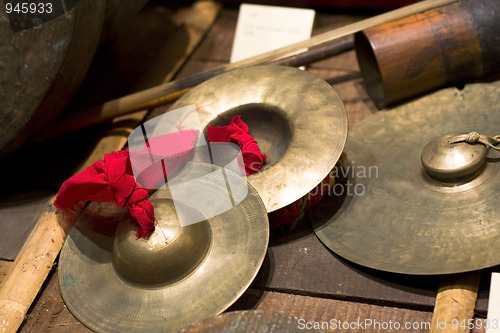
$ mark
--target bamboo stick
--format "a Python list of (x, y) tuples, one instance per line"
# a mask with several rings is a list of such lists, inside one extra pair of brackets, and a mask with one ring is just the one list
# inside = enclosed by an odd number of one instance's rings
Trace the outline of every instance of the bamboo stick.
[(16, 332), (23, 320), (44, 281), (51, 270), (52, 266), (73, 223), (78, 215), (76, 211), (67, 210), (63, 213), (59, 213), (55, 211), (46, 212), (41, 216), (17, 257), (11, 270), (2, 283), (0, 290), (0, 332), (4, 333), (9, 332)]
[(473, 318), (481, 274), (481, 270), (471, 272), (445, 276), (441, 282), (436, 299), (435, 308), (433, 314), (430, 333), (452, 332), (461, 333), (469, 333), (474, 326)]
[[(62, 135), (90, 126), (110, 120), (117, 116), (138, 110), (150, 109), (164, 105), (174, 101), (189, 91), (192, 87), (209, 79), (223, 72), (223, 67), (219, 67), (212, 70), (205, 71), (188, 77), (169, 82), (171, 93), (145, 102), (126, 109), (122, 109), (118, 100), (111, 101), (100, 106), (94, 107), (77, 112), (58, 121), (46, 129), (36, 140), (38, 142)], [(268, 64), (272, 65), (297, 66), (305, 65), (354, 49), (354, 38), (350, 36), (333, 43), (329, 43), (313, 50), (279, 59)]]

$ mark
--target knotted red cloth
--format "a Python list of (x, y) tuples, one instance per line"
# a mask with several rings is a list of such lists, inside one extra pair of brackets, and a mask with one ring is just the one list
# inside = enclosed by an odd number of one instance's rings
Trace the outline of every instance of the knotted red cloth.
[[(183, 130), (177, 132), (151, 138), (142, 151), (135, 151), (129, 152), (127, 149), (105, 155), (103, 160), (94, 163), (86, 169), (65, 181), (61, 187), (54, 202), (54, 206), (60, 209), (70, 209), (82, 201), (114, 202), (118, 207), (127, 207), (132, 217), (140, 225), (137, 234), (139, 238), (147, 237), (154, 226), (155, 219), (153, 205), (148, 201), (149, 189), (156, 189), (168, 174), (190, 158), (198, 132), (194, 130)], [(236, 115), (231, 121), (230, 125), (222, 127), (208, 127), (209, 142), (235, 142), (241, 147), (246, 173), (250, 174), (256, 172), (262, 167), (265, 157), (260, 151), (255, 140), (248, 134), (248, 126)], [(135, 179), (132, 164), (136, 170), (140, 170), (141, 174)]]
[(154, 226), (154, 213), (152, 204), (147, 200), (149, 191), (138, 186), (133, 175), (128, 150), (124, 150), (104, 155), (103, 161), (97, 161), (81, 172), (70, 178), (63, 183), (54, 202), (54, 206), (61, 209), (68, 209), (73, 207), (81, 201), (113, 202), (120, 207), (127, 207), (134, 220), (138, 223), (140, 227), (137, 232), (137, 237), (146, 237), (150, 231)]
[(140, 175), (142, 185), (146, 184), (147, 188), (154, 189), (165, 181), (165, 175), (172, 171), (182, 163), (189, 159), (198, 131), (188, 130), (168, 134), (150, 139), (142, 151), (134, 151), (130, 153), (127, 149), (105, 155), (103, 160), (94, 163), (84, 170), (65, 181), (61, 187), (54, 202), (54, 206), (60, 209), (68, 209), (83, 201), (113, 202), (120, 207), (127, 207), (132, 217), (139, 225), (136, 235), (140, 238), (147, 237), (154, 226), (155, 219), (153, 206), (148, 200), (148, 195), (150, 191), (138, 185), (132, 169), (131, 156), (135, 166), (144, 172)]
[(266, 158), (265, 154), (261, 153), (256, 141), (249, 133), (249, 126), (243, 121), (239, 115), (232, 117), (230, 124), (226, 126), (209, 126), (207, 130), (208, 142), (232, 142), (238, 144), (241, 148), (243, 160), (245, 167), (245, 174), (249, 175), (254, 173), (261, 169)]

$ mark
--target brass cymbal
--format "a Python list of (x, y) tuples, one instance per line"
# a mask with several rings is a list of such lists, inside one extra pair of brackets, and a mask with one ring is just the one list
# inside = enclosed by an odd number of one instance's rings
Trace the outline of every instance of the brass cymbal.
[(327, 82), (310, 73), (294, 68), (279, 66), (255, 66), (224, 73), (197, 86), (177, 101), (170, 109), (173, 110), (194, 104), (198, 110), (202, 127), (227, 125), (233, 116), (238, 115), (249, 125), (250, 133), (256, 140), (262, 152), (267, 155), (267, 161), (261, 171), (247, 177), (248, 181), (257, 191), (265, 203), (267, 211), (271, 212), (288, 205), (304, 196), (323, 180), (335, 165), (343, 149), (347, 137), (348, 125), (346, 110), (339, 96)]
[[(59, 263), (59, 274), (61, 293), (66, 305), (74, 316), (91, 329), (100, 332), (121, 332), (128, 331), (151, 332), (175, 332), (202, 319), (219, 314), (232, 304), (247, 288), (259, 270), (267, 250), (269, 231), (267, 215), (262, 201), (254, 189), (248, 185), (248, 192), (235, 193), (235, 188), (245, 189), (248, 184), (244, 178), (210, 165), (189, 163), (175, 177), (179, 182), (190, 181), (193, 191), (205, 192), (207, 199), (196, 202), (179, 202), (173, 194), (173, 190), (160, 190), (149, 198), (155, 208), (157, 223), (151, 235), (145, 239), (138, 239), (136, 235), (137, 227), (125, 218), (119, 223), (113, 238), (84, 227), (93, 224), (86, 221), (96, 219), (90, 212), (83, 216), (70, 233), (63, 248)], [(200, 222), (181, 227), (179, 223), (179, 205), (184, 205), (203, 215), (224, 204), (229, 189), (218, 184), (231, 184), (231, 196), (245, 195), (240, 203), (220, 214)]]
[[(258, 332), (261, 333), (278, 333), (301, 332), (315, 332), (320, 333), (325, 331), (313, 328), (312, 323), (300, 322), (298, 318), (283, 313), (267, 312), (256, 310), (247, 310), (245, 311), (236, 311), (225, 313), (215, 317), (208, 318), (183, 329), (178, 333), (196, 333), (200, 332), (207, 333), (222, 333), (227, 332), (250, 333)], [(306, 327), (308, 323), (311, 328)]]
[(312, 221), (316, 235), (333, 252), (355, 263), (379, 270), (410, 274), (448, 274), (475, 270), (500, 264), (500, 206), (497, 201), (500, 190), (500, 154), (477, 143), (449, 143), (448, 136), (475, 131), (490, 136), (500, 133), (500, 82), (488, 84), (467, 85), (463, 90), (447, 89), (389, 111), (377, 113), (354, 127), (351, 131), (346, 144), (343, 168), (339, 168), (337, 174), (345, 176), (342, 185), (332, 192), (340, 195), (340, 209), (328, 216), (318, 211)]

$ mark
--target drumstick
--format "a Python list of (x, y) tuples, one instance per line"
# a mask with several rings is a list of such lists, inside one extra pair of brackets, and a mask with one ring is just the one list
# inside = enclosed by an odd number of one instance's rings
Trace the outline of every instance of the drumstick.
[[(160, 97), (143, 102), (146, 98), (144, 94), (148, 94), (147, 90), (130, 96), (136, 98), (123, 104), (122, 98), (72, 114), (56, 122), (44, 130), (34, 141), (40, 142), (112, 119), (117, 116), (139, 110), (150, 109), (161, 106), (174, 101), (186, 93), (193, 87), (215, 76), (224, 72), (224, 67), (217, 67), (217, 68), (192, 75), (188, 77), (172, 81), (165, 85), (167, 91), (173, 91)], [(354, 38), (350, 36), (339, 40), (334, 43), (329, 43), (313, 50), (286, 57), (269, 63), (269, 65), (298, 66), (305, 65), (354, 49)], [(123, 99), (129, 98), (126, 95)]]
[(468, 333), (475, 327), (474, 312), (481, 275), (481, 270), (471, 272), (452, 275), (443, 277), (437, 294), (435, 306), (431, 323), (431, 328), (430, 333), (452, 332), (463, 333)]
[[(242, 68), (250, 66), (268, 64), (291, 54), (295, 54), (301, 50), (320, 46), (324, 53), (324, 57), (335, 54), (336, 50), (345, 50), (345, 45), (337, 46), (339, 39), (344, 38), (362, 30), (427, 10), (454, 2), (459, 0), (425, 0), (360, 21), (316, 35), (309, 39), (246, 59), (237, 62), (224, 65), (211, 70), (202, 72), (189, 77), (167, 83), (104, 103), (75, 113), (62, 119), (46, 129), (36, 140), (41, 141), (109, 120), (115, 117), (139, 110), (147, 109), (160, 106), (175, 100), (195, 86), (219, 74), (238, 68)], [(298, 56), (296, 60), (300, 59), (309, 60), (306, 53), (314, 51), (306, 51), (302, 56)], [(306, 62), (295, 65), (304, 65)], [(333, 51), (329, 53), (324, 50)], [(316, 53), (318, 56), (322, 53)]]

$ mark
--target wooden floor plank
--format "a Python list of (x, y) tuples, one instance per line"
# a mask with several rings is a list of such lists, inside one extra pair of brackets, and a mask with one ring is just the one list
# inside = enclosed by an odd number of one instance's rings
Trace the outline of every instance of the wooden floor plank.
[(334, 255), (325, 247), (321, 243), (310, 228), (308, 234), (303, 232), (301, 236), (290, 240), (280, 239), (279, 243), (270, 246), (268, 258), (261, 273), (261, 280), (256, 280), (255, 285), (272, 290), (289, 291), (296, 293), (314, 295), (322, 297), (356, 301), (382, 305), (391, 305), (431, 311), (434, 305), (439, 278), (433, 277), (420, 277), (392, 274), (371, 270), (349, 263)]
[[(229, 311), (238, 310), (249, 310), (253, 309), (265, 311), (271, 311), (289, 314), (308, 322), (323, 322), (335, 319), (344, 322), (356, 322), (359, 318), (362, 322), (366, 319), (381, 322), (398, 321), (402, 323), (407, 322), (430, 322), (433, 312), (412, 310), (398, 308), (315, 297), (296, 295), (287, 293), (267, 291), (261, 292), (255, 289), (249, 289)], [(37, 301), (19, 332), (24, 333), (34, 333), (43, 332), (52, 333), (67, 332), (86, 333), (91, 331), (73, 317), (62, 301), (59, 291), (57, 271), (55, 271), (48, 280), (43, 293)], [(362, 332), (385, 332), (384, 330), (368, 329)], [(413, 329), (404, 332), (426, 332), (425, 330)], [(338, 329), (328, 330), (338, 332)], [(339, 332), (347, 332), (346, 329)]]
[(69, 311), (62, 300), (59, 290), (59, 285), (57, 277), (57, 272), (53, 272), (49, 277), (42, 293), (27, 316), (25, 321), (18, 332), (25, 333), (54, 332), (64, 332), (87, 333), (92, 331), (79, 322)]
[(191, 59), (201, 61), (209, 61), (221, 63), (228, 63), (230, 58), (238, 14), (236, 10), (224, 8), (218, 18), (214, 26), (209, 32), (203, 42), (193, 54)]
[(37, 191), (29, 190), (25, 192), (8, 196), (0, 207), (0, 258), (6, 260), (14, 260), (26, 239), (33, 228), (42, 212), (46, 210), (49, 204), (49, 201), (53, 194), (46, 191)]
[[(288, 314), (300, 319), (301, 327), (316, 325), (328, 332), (351, 332), (356, 331), (369, 333), (374, 332), (386, 332), (391, 330), (382, 328), (392, 322), (393, 328), (400, 326), (404, 328), (406, 322), (409, 328), (399, 330), (405, 332), (427, 332), (432, 316), (432, 312), (406, 309), (330, 299), (270, 291), (266, 291), (259, 295), (259, 300), (256, 304), (249, 300), (246, 306), (243, 300), (230, 310), (253, 309), (265, 311), (270, 311)], [(344, 329), (342, 325), (349, 325), (349, 329)]]
[[(308, 226), (307, 236), (295, 238), (291, 235), (292, 241), (283, 241), (278, 245), (271, 246), (267, 263), (270, 267), (271, 272), (261, 274), (256, 284), (274, 290), (293, 290), (294, 292), (307, 293), (342, 299), (355, 299), (364, 302), (383, 304), (398, 304), (406, 307), (421, 308), (431, 311), (434, 305), (439, 278), (435, 277), (423, 278), (388, 274), (370, 270), (347, 263), (333, 254), (320, 243)], [(311, 65), (308, 70), (312, 73), (328, 81), (338, 93), (344, 102), (348, 115), (350, 128), (366, 118), (379, 111), (365, 92), (354, 52), (351, 51)], [(226, 9), (199, 48), (202, 52), (196, 52), (197, 56), (185, 65), (180, 75), (185, 76), (216, 67), (229, 58), (229, 32), (221, 37), (221, 33), (237, 23), (234, 11)], [(209, 59), (200, 55), (205, 52), (217, 52), (217, 60)], [(224, 50), (213, 50), (217, 43), (225, 45)], [(334, 20), (324, 19), (323, 26), (330, 26)], [(484, 302), (480, 310), (484, 311)], [(223, 30), (218, 24), (224, 25)], [(308, 253), (301, 252), (307, 249)]]
[[(251, 287), (230, 310), (243, 309), (255, 309), (287, 313), (311, 322), (329, 321), (333, 319), (349, 322), (368, 319), (376, 320), (381, 323), (385, 321), (417, 323), (430, 322), (435, 293), (439, 279), (404, 276), (378, 272), (354, 265), (337, 257), (324, 247), (315, 236), (306, 219), (305, 224), (283, 235), (275, 234), (272, 238), (269, 253), (262, 270)], [(312, 64), (308, 70), (329, 82), (337, 91), (345, 103), (351, 127), (378, 111), (364, 90), (354, 53), (353, 51)], [(43, 292), (32, 309), (20, 332), (89, 332), (89, 330), (75, 319), (64, 305), (59, 292), (57, 271), (50, 276)], [(228, 62), (237, 18), (237, 8), (225, 8), (219, 17), (216, 24), (179, 74), (184, 77)], [(315, 34), (363, 17), (347, 17), (341, 15), (318, 14), (315, 26)], [(487, 292), (484, 287), (477, 304), (484, 311), (487, 305)], [(9, 268), (10, 263), (0, 261), (0, 280)], [(420, 327), (401, 332), (428, 332)], [(384, 332), (387, 330), (373, 328), (362, 332)], [(349, 330), (329, 330), (333, 332), (346, 332)]]
[[(259, 289), (251, 288), (227, 311), (244, 310), (253, 310), (271, 311), (289, 314), (309, 322), (322, 322), (334, 319), (344, 322), (355, 322), (359, 319), (363, 321), (367, 319), (380, 322), (397, 321), (401, 323), (407, 322), (418, 324), (431, 321), (432, 311), (411, 310), (402, 308), (323, 298), (271, 291), (263, 291)], [(39, 298), (19, 332), (24, 333), (36, 333), (41, 332), (54, 333), (67, 332), (86, 333), (91, 331), (73, 317), (62, 301), (59, 290), (57, 270), (49, 278), (43, 293)], [(400, 330), (404, 332), (428, 332), (428, 330), (411, 328), (411, 330)], [(378, 330), (373, 327), (362, 331), (367, 333), (374, 332), (387, 332), (383, 330)], [(348, 330), (336, 330), (328, 330), (334, 332), (347, 332)], [(472, 333), (481, 333), (485, 330), (477, 329)], [(0, 276), (2, 271), (2, 266), (0, 266)]]
[[(229, 311), (251, 309), (265, 311), (271, 311), (291, 315), (301, 320), (301, 326), (318, 324), (323, 326), (327, 332), (359, 332), (368, 333), (391, 332), (428, 332), (432, 317), (432, 312), (406, 309), (355, 302), (344, 301), (269, 291), (259, 291), (251, 288)], [(470, 333), (484, 333), (485, 319), (475, 317), (474, 322), (479, 323)], [(349, 328), (344, 328), (343, 325), (349, 325)], [(392, 331), (389, 325), (393, 325)]]

